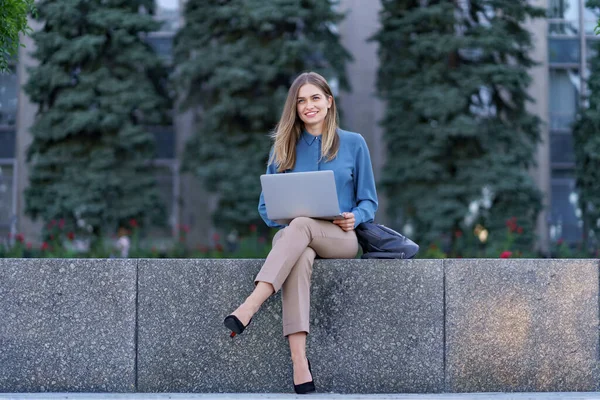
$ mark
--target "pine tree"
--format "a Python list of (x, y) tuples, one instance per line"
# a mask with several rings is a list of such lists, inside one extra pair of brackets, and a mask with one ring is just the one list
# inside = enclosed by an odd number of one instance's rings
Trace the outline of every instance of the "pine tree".
[(298, 74), (311, 70), (320, 73), (328, 79), (337, 77), (343, 87), (347, 87), (344, 65), (350, 57), (340, 44), (334, 25), (343, 18), (333, 10), (335, 0), (188, 0), (184, 13), (186, 24), (175, 39), (175, 62), (178, 66), (177, 86), (185, 93), (184, 107), (200, 110), (197, 114), (197, 130), (186, 146), (183, 170), (190, 171), (200, 178), (206, 188), (219, 196), (218, 208), (213, 217), (215, 225), (224, 228), (248, 229), (249, 224), (260, 222), (257, 207), (260, 190), (259, 175), (265, 172), (270, 143), (269, 134), (277, 124), (289, 86)]
[(29, 34), (32, 30), (28, 27), (27, 20), (27, 16), (29, 12), (35, 12), (34, 0), (0, 0), (0, 73), (8, 71), (8, 62), (10, 58), (16, 56), (19, 48), (19, 33)]
[(389, 213), (392, 218), (405, 220), (415, 228), (415, 238), (425, 242), (443, 240), (451, 242), (463, 231), (470, 235), (477, 223), (489, 232), (488, 245), (498, 245), (506, 236), (506, 221), (515, 215), (522, 231), (517, 244), (519, 248), (530, 249), (537, 215), (541, 207), (541, 194), (526, 171), (534, 165), (534, 154), (539, 138), (539, 120), (525, 110), (526, 102), (531, 100), (525, 91), (530, 82), (528, 71), (534, 64), (529, 55), (532, 45), (530, 35), (521, 25), (527, 18), (544, 16), (544, 10), (530, 6), (525, 0), (475, 0), (465, 1), (427, 0), (384, 0), (380, 18), (383, 27), (373, 38), (379, 42), (380, 66), (377, 85), (379, 94), (387, 106), (382, 124), (387, 151), (387, 159), (381, 184), (389, 199)]
[[(600, 237), (600, 136), (597, 132), (600, 132), (600, 43), (594, 43), (596, 53), (591, 60), (590, 73), (587, 83), (589, 93), (588, 102), (588, 107), (580, 110), (573, 127), (573, 133), (576, 167), (575, 173), (579, 204), (584, 222), (584, 240), (587, 246), (589, 230), (594, 232), (596, 238)], [(596, 11), (600, 11), (600, 0), (588, 0), (585, 6)]]
[(134, 218), (141, 222), (164, 222), (165, 213), (157, 192), (151, 161), (154, 154), (154, 139), (146, 126), (164, 122), (170, 106), (166, 90), (167, 76), (159, 58), (143, 39), (144, 35), (159, 28), (159, 24), (153, 20), (154, 0), (44, 0), (38, 3), (39, 17), (44, 23), (44, 28), (33, 35), (37, 48), (34, 54), (40, 65), (31, 70), (25, 91), (40, 108), (31, 132), (34, 140), (28, 150), (28, 160), (30, 167), (30, 187), (25, 191), (26, 211), (30, 216), (47, 221), (64, 218), (68, 228), (83, 233), (88, 231), (94, 239), (100, 238), (105, 232)]

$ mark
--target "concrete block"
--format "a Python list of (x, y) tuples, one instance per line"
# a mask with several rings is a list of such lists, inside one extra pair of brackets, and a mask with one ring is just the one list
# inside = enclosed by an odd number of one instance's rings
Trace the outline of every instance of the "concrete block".
[(43, 392), (47, 391), (68, 392), (131, 392), (135, 390), (135, 335), (136, 261), (128, 260), (56, 259), (0, 259), (0, 388), (0, 392)]
[[(282, 337), (281, 303), (279, 293), (268, 300), (242, 335), (231, 340), (222, 324), (223, 318), (237, 307), (253, 289), (253, 280), (262, 265), (263, 260), (139, 260), (138, 390), (142, 392), (292, 392), (292, 371), (287, 340)], [(311, 333), (308, 339), (308, 356), (311, 360), (316, 384), (320, 392), (361, 393), (410, 392), (435, 392), (443, 390), (443, 287), (442, 262), (435, 260), (317, 260), (314, 264), (311, 315)]]
[(598, 260), (466, 260), (445, 260), (446, 284), (446, 300), (447, 392), (484, 392), (595, 391), (599, 389), (598, 349)]

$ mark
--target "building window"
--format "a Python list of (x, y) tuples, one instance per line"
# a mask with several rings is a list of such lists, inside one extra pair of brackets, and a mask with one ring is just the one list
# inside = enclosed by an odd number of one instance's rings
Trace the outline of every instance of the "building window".
[(148, 43), (160, 57), (168, 63), (172, 63), (173, 51), (173, 33), (167, 32), (154, 32), (149, 34), (146, 40)]
[(16, 133), (14, 128), (10, 127), (4, 127), (0, 126), (0, 159), (11, 159), (15, 157), (16, 139)]
[(180, 8), (179, 4), (180, 0), (156, 0), (156, 19), (163, 23), (160, 30), (162, 32), (169, 32), (174, 33), (178, 31), (181, 26), (181, 21)]
[(14, 167), (14, 162), (10, 160), (0, 160), (0, 238), (7, 238), (9, 233), (14, 233), (12, 229), (16, 222), (15, 209), (15, 195), (16, 191), (14, 177), (15, 168)]
[[(579, 6), (579, 0), (549, 0), (548, 11), (549, 35), (565, 35), (569, 36), (578, 35), (580, 29)], [(584, 8), (583, 13), (583, 27), (586, 35), (593, 35), (598, 19), (596, 12), (588, 8)]]
[(18, 99), (17, 90), (18, 87), (17, 82), (17, 76), (14, 72), (12, 73), (0, 74), (0, 126), (15, 126), (16, 122), (17, 106)]
[(553, 177), (551, 184), (551, 194), (552, 198), (551, 215), (550, 236), (553, 241), (557, 241), (561, 239), (571, 243), (580, 241), (582, 236), (582, 230), (581, 211), (578, 204), (578, 197), (575, 188), (575, 178), (566, 176), (558, 178)]
[(576, 38), (554, 38), (550, 37), (548, 41), (548, 61), (552, 64), (578, 64), (580, 61), (580, 53), (579, 40)]
[(550, 90), (549, 102), (550, 104), (550, 131), (566, 131), (570, 132), (579, 106), (579, 76), (578, 71), (571, 69), (551, 69), (549, 78)]

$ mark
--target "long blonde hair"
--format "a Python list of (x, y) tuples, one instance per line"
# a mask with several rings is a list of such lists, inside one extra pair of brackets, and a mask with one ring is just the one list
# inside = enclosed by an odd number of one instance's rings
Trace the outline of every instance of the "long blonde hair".
[(322, 132), (321, 159), (325, 158), (328, 161), (333, 160), (337, 155), (339, 148), (339, 137), (337, 132), (338, 124), (338, 115), (334, 98), (330, 87), (325, 79), (320, 75), (314, 72), (305, 72), (296, 78), (290, 87), (281, 117), (275, 129), (271, 135), (274, 141), (273, 152), (269, 160), (270, 165), (273, 161), (277, 167), (277, 171), (282, 172), (286, 170), (291, 169), (295, 166), (296, 158), (295, 147), (304, 127), (303, 122), (297, 114), (297, 101), (300, 88), (306, 84), (311, 84), (319, 88), (324, 94), (332, 99), (332, 104), (324, 120), (324, 131)]

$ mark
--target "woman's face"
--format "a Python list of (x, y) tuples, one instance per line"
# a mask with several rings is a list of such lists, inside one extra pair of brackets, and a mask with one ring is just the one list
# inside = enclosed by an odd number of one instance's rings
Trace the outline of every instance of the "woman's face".
[(298, 93), (297, 104), (297, 112), (301, 120), (304, 122), (305, 126), (318, 127), (322, 130), (322, 126), (329, 109), (332, 104), (332, 98), (324, 93), (316, 86), (312, 84), (305, 84), (300, 89)]

